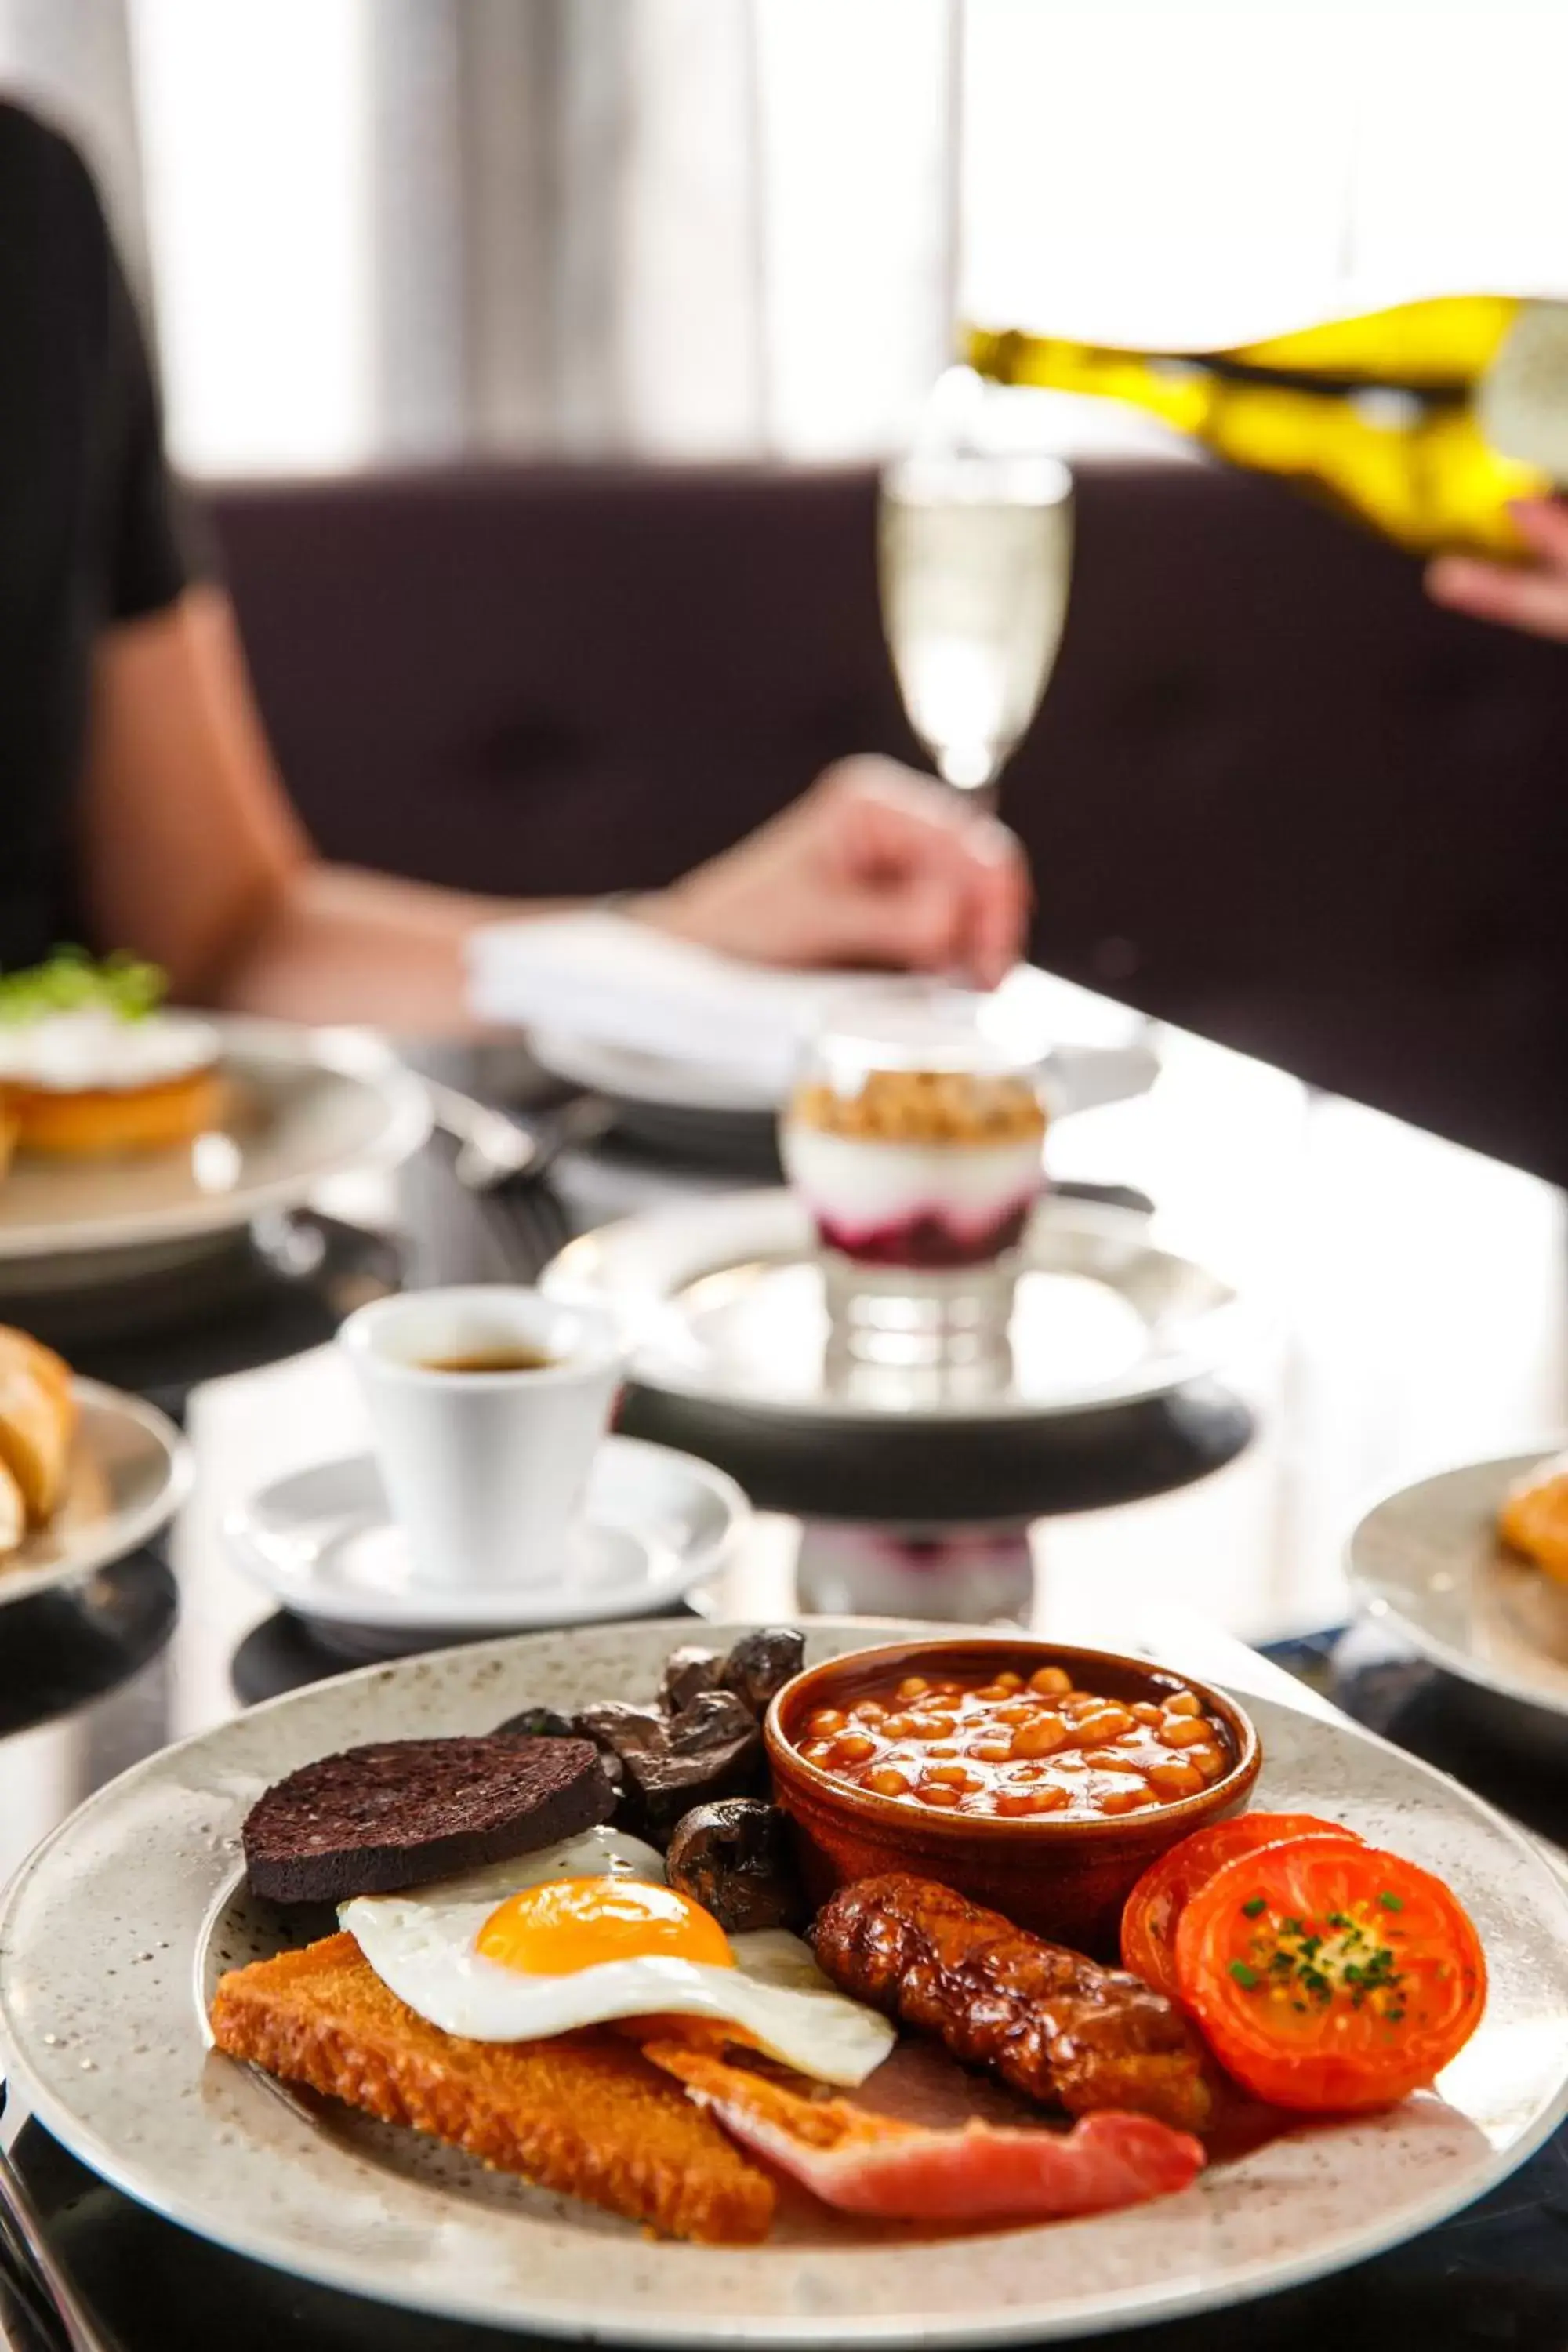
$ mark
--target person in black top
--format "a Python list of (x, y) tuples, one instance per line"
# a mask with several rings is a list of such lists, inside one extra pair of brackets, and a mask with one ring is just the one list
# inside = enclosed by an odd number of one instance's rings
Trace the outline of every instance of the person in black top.
[[(272, 763), (251, 694), (229, 602), (198, 562), (162, 451), (159, 406), (136, 316), (89, 173), (68, 142), (23, 110), (0, 101), (0, 969), (35, 961), (62, 939), (132, 950), (163, 965), (182, 999), (309, 1019), (371, 1019), (415, 1032), (464, 1022), (460, 943), (476, 922), (525, 908), (324, 864), (313, 852)], [(931, 784), (884, 761), (840, 762), (776, 821), (670, 889), (636, 902), (644, 919), (678, 935), (766, 961), (966, 967), (982, 984), (997, 980), (1022, 946), (1028, 885), (1017, 843), (994, 821), (972, 819)]]

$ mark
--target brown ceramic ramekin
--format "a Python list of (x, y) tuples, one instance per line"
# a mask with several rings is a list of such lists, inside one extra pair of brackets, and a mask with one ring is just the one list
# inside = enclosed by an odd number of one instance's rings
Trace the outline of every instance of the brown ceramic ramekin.
[[(934, 1637), (855, 1652), (805, 1670), (780, 1690), (766, 1716), (765, 1738), (776, 1802), (791, 1821), (808, 1894), (818, 1904), (844, 1883), (901, 1871), (939, 1881), (1048, 1938), (1093, 1953), (1114, 1956), (1124, 1899), (1144, 1869), (1180, 1838), (1243, 1809), (1261, 1766), (1261, 1748), (1254, 1726), (1237, 1704), (1203, 1682), (1133, 1656), (1005, 1635)], [(805, 1721), (820, 1707), (848, 1708), (912, 1673), (988, 1680), (1009, 1668), (1026, 1678), (1045, 1665), (1063, 1668), (1077, 1687), (1127, 1704), (1190, 1690), (1221, 1727), (1232, 1759), (1227, 1770), (1198, 1793), (1121, 1816), (1091, 1818), (976, 1816), (932, 1810), (862, 1789), (803, 1758), (796, 1744)]]

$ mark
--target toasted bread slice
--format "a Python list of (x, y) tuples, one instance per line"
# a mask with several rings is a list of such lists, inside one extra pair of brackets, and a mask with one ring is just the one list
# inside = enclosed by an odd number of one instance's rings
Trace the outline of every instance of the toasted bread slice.
[(39, 1525), (51, 1517), (63, 1496), (77, 1416), (69, 1370), (61, 1359), (26, 1333), (0, 1325), (0, 1458), (20, 1487), (29, 1520)]
[(623, 2039), (592, 2031), (534, 2042), (492, 2043), (449, 2036), (421, 2019), (378, 1979), (350, 1935), (341, 1934), (225, 1975), (216, 1988), (210, 2020), (220, 2050), (389, 2121), (412, 2126), (554, 2190), (574, 2195), (671, 2236), (714, 2243), (753, 2243), (766, 2236), (776, 2198), (773, 2184), (679, 2088)]

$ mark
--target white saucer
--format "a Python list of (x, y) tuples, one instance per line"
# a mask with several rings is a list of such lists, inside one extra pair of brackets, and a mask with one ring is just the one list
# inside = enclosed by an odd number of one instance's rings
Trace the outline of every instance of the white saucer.
[(224, 1536), (237, 1565), (288, 1611), (330, 1624), (395, 1633), (478, 1633), (640, 1617), (668, 1607), (721, 1565), (751, 1508), (739, 1486), (707, 1462), (651, 1443), (613, 1436), (605, 1441), (591, 1475), (584, 1517), (563, 1544), (558, 1573), (546, 1581), (507, 1589), (438, 1590), (416, 1581), (404, 1533), (390, 1518), (379, 1473), (370, 1454), (329, 1461), (268, 1484), (225, 1518)]

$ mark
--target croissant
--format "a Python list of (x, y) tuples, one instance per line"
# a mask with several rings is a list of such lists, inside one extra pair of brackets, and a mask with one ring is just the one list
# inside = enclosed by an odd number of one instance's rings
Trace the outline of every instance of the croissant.
[[(0, 1325), (0, 1464), (19, 1493), (27, 1524), (41, 1525), (51, 1517), (63, 1497), (78, 1416), (69, 1370), (59, 1357), (24, 1332)], [(7, 1516), (0, 1498), (0, 1541)]]

